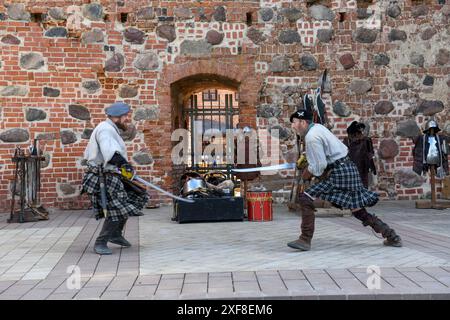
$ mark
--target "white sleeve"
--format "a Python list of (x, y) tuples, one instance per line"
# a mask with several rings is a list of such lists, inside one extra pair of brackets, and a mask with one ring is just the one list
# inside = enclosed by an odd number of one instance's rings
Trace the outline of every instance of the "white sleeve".
[(319, 138), (308, 139), (306, 143), (306, 155), (308, 163), (308, 171), (317, 177), (322, 175), (324, 171), (328, 164), (327, 163), (323, 145)]
[(111, 159), (115, 153), (116, 152), (121, 152), (121, 147), (119, 143), (114, 139), (115, 131), (111, 129), (103, 128), (104, 129), (98, 131), (97, 134), (97, 139), (101, 153), (103, 157), (104, 161), (104, 165), (106, 165)]

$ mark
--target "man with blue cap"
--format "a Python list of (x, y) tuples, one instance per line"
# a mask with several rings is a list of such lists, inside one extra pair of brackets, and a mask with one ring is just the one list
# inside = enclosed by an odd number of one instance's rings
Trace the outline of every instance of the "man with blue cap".
[[(95, 242), (94, 251), (102, 255), (113, 253), (111, 249), (107, 247), (107, 241), (125, 247), (132, 246), (122, 235), (128, 216), (133, 215), (143, 215), (139, 212), (149, 200), (145, 189), (139, 188), (124, 177), (133, 174), (134, 170), (127, 158), (126, 146), (120, 134), (120, 130), (126, 131), (130, 106), (122, 102), (117, 102), (106, 108), (107, 119), (99, 124), (93, 131), (83, 157), (87, 160), (88, 169), (83, 179), (83, 185), (82, 192), (86, 192), (90, 197), (97, 219), (106, 217), (101, 231)], [(124, 176), (118, 174), (117, 169), (121, 170)]]

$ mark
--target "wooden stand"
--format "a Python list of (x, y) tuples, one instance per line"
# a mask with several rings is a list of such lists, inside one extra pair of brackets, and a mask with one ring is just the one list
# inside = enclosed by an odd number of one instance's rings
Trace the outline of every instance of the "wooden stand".
[[(39, 192), (40, 194), (40, 162), (45, 160), (44, 157), (36, 155), (25, 155), (24, 150), (17, 148), (12, 160), (16, 165), (15, 170), (12, 194), (11, 203), (11, 207), (10, 218), (6, 220), (9, 223), (14, 223), (35, 222), (39, 220), (48, 220), (48, 212), (40, 203)], [(15, 197), (17, 192), (19, 192), (19, 202), (20, 208), (15, 209)], [(18, 186), (18, 182), (21, 184)]]
[(425, 200), (420, 200), (416, 201), (416, 208), (421, 209), (437, 209), (441, 210), (443, 209), (450, 208), (450, 202), (448, 201), (437, 201), (436, 192), (436, 167), (433, 165), (434, 166), (430, 166), (430, 171), (431, 193), (431, 201)]

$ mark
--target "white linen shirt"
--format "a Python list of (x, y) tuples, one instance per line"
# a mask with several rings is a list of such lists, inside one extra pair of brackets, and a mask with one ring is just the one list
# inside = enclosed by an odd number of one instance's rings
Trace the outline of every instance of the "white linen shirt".
[(308, 163), (308, 171), (315, 176), (321, 176), (328, 165), (348, 155), (348, 149), (332, 132), (322, 125), (318, 124), (314, 124), (307, 133), (305, 137), (305, 146), (306, 156)]
[(111, 160), (115, 152), (119, 152), (127, 160), (127, 155), (125, 143), (120, 135), (120, 132), (117, 126), (109, 119), (106, 120), (100, 123), (93, 131), (89, 140), (88, 144), (84, 153), (84, 157), (90, 165), (95, 166), (103, 164), (105, 170), (114, 170), (115, 166), (107, 163)]

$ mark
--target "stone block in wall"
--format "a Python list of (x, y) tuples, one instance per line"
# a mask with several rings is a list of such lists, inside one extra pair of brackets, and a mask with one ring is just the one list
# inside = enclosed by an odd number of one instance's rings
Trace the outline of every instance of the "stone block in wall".
[(426, 16), (427, 15), (429, 10), (427, 5), (419, 5), (417, 6), (413, 6), (411, 11), (411, 15), (415, 18), (420, 18), (418, 17)]
[(309, 7), (309, 14), (313, 19), (318, 20), (326, 20), (331, 21), (334, 19), (335, 15), (333, 11), (327, 7), (326, 7), (322, 5), (314, 5)]
[(342, 117), (347, 117), (351, 115), (351, 109), (348, 105), (341, 101), (336, 101), (333, 105), (333, 112), (339, 116)]
[(395, 134), (398, 136), (411, 138), (416, 136), (420, 134), (422, 132), (421, 131), (415, 120), (405, 120), (397, 122), (397, 126)]
[(41, 133), (36, 136), (37, 141), (38, 140), (54, 140), (58, 139), (58, 138), (56, 133)]
[(97, 28), (94, 29), (83, 33), (82, 38), (82, 43), (89, 44), (96, 43), (100, 43), (104, 41), (104, 35), (102, 30)]
[(381, 140), (380, 143), (378, 150), (379, 157), (382, 159), (390, 159), (394, 158), (398, 155), (399, 151), (399, 147), (395, 140), (389, 139), (384, 139), (386, 140)]
[(124, 56), (122, 54), (118, 53), (114, 53), (106, 62), (105, 65), (104, 70), (110, 72), (117, 72), (121, 71), (124, 66), (125, 60)]
[(213, 14), (213, 17), (215, 21), (220, 22), (225, 22), (226, 20), (226, 11), (225, 7), (221, 6), (220, 6), (216, 8)]
[(212, 45), (210, 44), (205, 40), (185, 40), (180, 44), (180, 49), (181, 55), (185, 55), (195, 57), (209, 55), (211, 54), (211, 51)]
[(133, 161), (139, 165), (149, 165), (153, 164), (154, 161), (151, 155), (146, 152), (139, 151), (132, 156)]
[(157, 70), (160, 66), (160, 61), (158, 55), (154, 52), (146, 52), (144, 53), (138, 54), (134, 62), (134, 67), (142, 71), (148, 71)]
[(417, 112), (422, 114), (426, 116), (430, 116), (440, 112), (444, 110), (444, 105), (442, 101), (436, 100), (421, 100), (418, 105)]
[(429, 75), (426, 75), (423, 80), (423, 85), (428, 86), (433, 86), (434, 82), (434, 77)]
[(257, 107), (257, 116), (260, 117), (267, 118), (278, 117), (281, 115), (282, 111), (283, 110), (279, 107), (273, 104), (262, 104), (258, 106)]
[(124, 140), (125, 141), (133, 141), (137, 134), (137, 130), (135, 126), (133, 124), (129, 124), (127, 127), (127, 130), (123, 131), (124, 130), (119, 130), (121, 134), (121, 136)]
[(317, 38), (320, 42), (327, 43), (331, 41), (334, 33), (333, 29), (321, 29), (317, 30)]
[(28, 93), (28, 87), (19, 85), (9, 85), (11, 86), (6, 86), (1, 89), (0, 91), (0, 95), (3, 96), (26, 96)]
[(283, 141), (288, 140), (292, 137), (292, 132), (291, 130), (280, 125), (273, 125), (275, 126), (271, 126), (268, 130), (272, 137), (277, 138), (278, 138)]
[(348, 87), (348, 88), (351, 93), (358, 94), (362, 94), (366, 93), (372, 89), (372, 85), (370, 81), (369, 80), (361, 79), (354, 79), (350, 84)]
[(264, 35), (264, 33), (256, 28), (252, 27), (251, 27), (247, 29), (246, 37), (247, 36), (253, 43), (258, 44), (259, 44), (263, 42), (267, 39)]
[(389, 33), (388, 37), (389, 41), (401, 41), (403, 42), (407, 40), (407, 35), (405, 31), (396, 29), (392, 29)]
[(397, 91), (405, 90), (410, 88), (410, 87), (406, 81), (400, 80), (402, 81), (395, 81), (394, 84), (394, 90)]
[(378, 66), (385, 66), (389, 64), (390, 60), (389, 56), (387, 54), (383, 53), (379, 53), (379, 54), (374, 55), (374, 64)]
[(18, 128), (14, 128), (16, 129), (9, 129), (0, 133), (0, 140), (5, 143), (17, 143), (24, 142), (28, 141), (30, 137), (28, 131), (24, 129)]
[(164, 24), (157, 27), (156, 30), (157, 35), (162, 38), (167, 40), (169, 42), (173, 42), (176, 38), (176, 31), (174, 26), (170, 24)]
[(55, 88), (48, 87), (44, 87), (43, 90), (43, 96), (52, 97), (59, 97), (60, 95), (60, 90)]
[(7, 6), (7, 12), (9, 19), (21, 21), (30, 21), (31, 17), (31, 15), (26, 9), (25, 5), (22, 3), (12, 3)]
[(67, 29), (63, 27), (52, 27), (45, 32), (45, 37), (59, 38), (63, 38), (67, 37), (68, 33)]
[(79, 187), (80, 186), (75, 186), (69, 183), (57, 183), (56, 188), (58, 196), (62, 198), (66, 198), (78, 196), (80, 192)]
[(90, 139), (91, 135), (93, 131), (93, 129), (91, 128), (85, 128), (82, 133), (81, 138), (82, 139)]
[(174, 9), (174, 16), (181, 20), (187, 20), (193, 18), (193, 14), (190, 8), (184, 7), (179, 7)]
[(58, 7), (53, 7), (49, 9), (48, 13), (49, 17), (55, 20), (63, 21), (67, 19), (67, 16), (64, 10), (64, 8)]
[(21, 41), (16, 37), (10, 34), (7, 34), (1, 38), (1, 42), (4, 44), (13, 45), (20, 45)]
[(312, 71), (317, 69), (318, 67), (318, 63), (316, 59), (313, 55), (309, 54), (305, 54), (300, 57), (300, 64), (302, 69), (308, 71)]
[(132, 98), (137, 96), (138, 92), (138, 87), (124, 84), (126, 85), (121, 85), (119, 88), (119, 97), (124, 98)]
[(144, 32), (136, 28), (131, 27), (129, 28), (128, 28), (123, 32), (124, 40), (129, 43), (132, 44), (142, 44), (145, 42), (145, 38), (146, 36)]
[(402, 185), (403, 187), (410, 188), (420, 187), (426, 180), (426, 178), (421, 176), (416, 173), (411, 169), (405, 168), (401, 168), (396, 170), (394, 174), (394, 176), (396, 183)]
[(300, 43), (301, 41), (301, 39), (299, 33), (298, 34), (297, 30), (281, 30), (278, 37), (279, 42), (283, 44), (287, 44)]
[(361, 27), (356, 29), (356, 30), (353, 34), (353, 40), (357, 42), (364, 43), (372, 43), (376, 41), (378, 34), (378, 32), (379, 31)]
[(267, 22), (273, 19), (274, 15), (274, 12), (272, 8), (266, 7), (265, 8), (261, 8), (259, 11), (259, 15), (262, 21)]
[(155, 13), (152, 7), (141, 7), (137, 12), (136, 16), (138, 20), (150, 20), (154, 19), (155, 15)]
[(356, 64), (351, 53), (346, 53), (339, 57), (339, 60), (344, 69), (346, 69), (346, 70), (351, 68)]
[(275, 56), (269, 66), (269, 70), (270, 72), (279, 73), (286, 72), (289, 70), (290, 66), (290, 60), (288, 57), (284, 56)]
[(40, 53), (37, 53), (31, 52), (29, 53), (21, 54), (19, 63), (21, 68), (28, 70), (38, 70), (43, 67), (45, 63), (44, 59)]
[(206, 41), (212, 45), (216, 45), (220, 44), (223, 40), (224, 36), (224, 34), (219, 32), (215, 30), (209, 30), (206, 35)]
[(425, 40), (430, 40), (437, 32), (435, 28), (431, 27), (427, 27), (421, 34), (421, 39), (427, 41)]
[(101, 85), (99, 81), (97, 80), (88, 80), (82, 82), (82, 86), (89, 94), (93, 94), (97, 92), (101, 89)]
[(102, 5), (98, 3), (90, 3), (83, 6), (82, 12), (85, 18), (86, 18), (93, 21), (99, 21), (103, 20), (103, 18), (104, 14)]
[(26, 120), (32, 122), (32, 121), (36, 121), (45, 120), (47, 116), (46, 112), (43, 110), (35, 108), (28, 108), (25, 113), (26, 117)]
[(374, 108), (375, 113), (380, 114), (387, 114), (394, 110), (394, 106), (391, 101), (383, 100), (382, 101), (378, 101)]
[(158, 106), (149, 106), (151, 107), (141, 108), (137, 109), (134, 113), (133, 119), (136, 121), (147, 120), (158, 120), (159, 118), (160, 111)]
[(81, 120), (90, 120), (91, 118), (90, 112), (89, 109), (82, 105), (72, 104), (73, 105), (69, 105), (68, 109), (69, 111), (69, 115), (70, 115), (75, 118)]
[(410, 55), (410, 63), (417, 66), (422, 67), (424, 66), (425, 59), (423, 55), (417, 52), (412, 52)]
[(436, 56), (436, 64), (439, 65), (445, 65), (449, 63), (450, 59), (450, 51), (444, 48), (440, 48), (442, 49), (439, 49), (438, 53)]
[(393, 18), (397, 18), (401, 13), (402, 12), (400, 7), (399, 5), (395, 3), (390, 3), (392, 4), (389, 4), (386, 10), (386, 14), (390, 17)]
[(296, 8), (283, 8), (280, 10), (280, 14), (286, 18), (290, 23), (295, 22), (301, 18), (303, 14), (302, 11)]
[(64, 145), (72, 144), (76, 142), (77, 140), (76, 134), (73, 131), (69, 130), (62, 130), (61, 129), (60, 134), (61, 143)]

